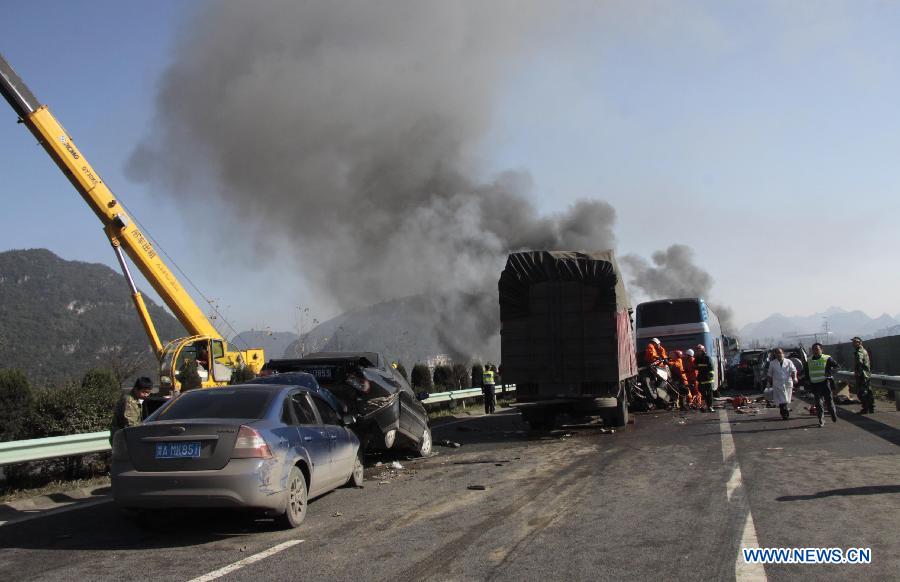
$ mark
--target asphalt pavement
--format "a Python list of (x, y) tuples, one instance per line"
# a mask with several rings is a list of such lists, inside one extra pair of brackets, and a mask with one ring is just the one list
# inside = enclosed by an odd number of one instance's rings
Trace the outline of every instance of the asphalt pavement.
[[(855, 576), (883, 580), (898, 578), (900, 559), (896, 528), (900, 508), (900, 413), (886, 410), (864, 418), (842, 409), (839, 422), (820, 429), (798, 400), (792, 420), (781, 421), (776, 409), (762, 409), (759, 415), (656, 412), (638, 415), (636, 423), (611, 435), (591, 426), (574, 426), (549, 433), (531, 434), (513, 410), (492, 416), (442, 420), (434, 427), (434, 439), (461, 443), (461, 448), (436, 447), (436, 454), (426, 460), (391, 457), (370, 460), (364, 489), (339, 489), (312, 502), (304, 526), (294, 531), (276, 530), (270, 522), (224, 511), (185, 512), (157, 515), (146, 528), (137, 526), (101, 497), (87, 505), (0, 526), (0, 570), (5, 580), (117, 580), (141, 577), (163, 580), (261, 580), (265, 579), (364, 580), (840, 580)], [(871, 565), (786, 565), (746, 566), (738, 554), (748, 544), (764, 547), (871, 547)], [(389, 468), (396, 459), (404, 468)]]

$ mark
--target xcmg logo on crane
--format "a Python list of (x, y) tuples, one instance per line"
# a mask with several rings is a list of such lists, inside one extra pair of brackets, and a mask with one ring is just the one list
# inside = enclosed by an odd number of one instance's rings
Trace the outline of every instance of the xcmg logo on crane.
[(80, 159), (79, 155), (72, 145), (70, 143), (66, 135), (61, 135), (59, 139), (64, 146), (75, 159)]

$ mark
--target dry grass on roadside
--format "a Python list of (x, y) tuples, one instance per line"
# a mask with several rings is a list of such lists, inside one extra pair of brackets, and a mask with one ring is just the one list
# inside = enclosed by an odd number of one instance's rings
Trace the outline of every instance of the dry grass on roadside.
[(100, 487), (109, 485), (109, 476), (98, 476), (94, 477), (71, 480), (56, 480), (39, 487), (18, 489), (6, 489), (0, 496), (0, 503), (5, 503), (38, 496), (49, 495), (89, 487)]

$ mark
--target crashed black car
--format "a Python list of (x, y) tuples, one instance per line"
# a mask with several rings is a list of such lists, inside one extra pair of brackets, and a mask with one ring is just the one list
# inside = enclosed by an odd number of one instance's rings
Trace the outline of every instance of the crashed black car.
[(315, 377), (319, 384), (332, 392), (347, 409), (346, 413), (354, 416), (356, 420), (353, 426), (365, 450), (373, 451), (395, 449), (409, 450), (422, 456), (430, 454), (432, 446), (432, 437), (426, 411), (408, 382), (377, 352), (320, 352), (297, 359), (274, 359), (267, 362), (261, 371), (262, 376), (292, 372), (306, 372)]

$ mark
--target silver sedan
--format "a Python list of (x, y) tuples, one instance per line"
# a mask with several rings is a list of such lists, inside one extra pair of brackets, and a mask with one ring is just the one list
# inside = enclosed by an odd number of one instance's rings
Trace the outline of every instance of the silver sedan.
[(346, 427), (353, 419), (338, 416), (339, 405), (332, 394), (323, 389), (296, 386), (251, 384), (227, 388), (200, 389), (185, 393), (164, 405), (142, 424), (119, 431), (114, 435), (111, 478), (115, 502), (122, 507), (134, 510), (193, 507), (252, 508), (273, 516), (286, 527), (297, 527), (305, 517), (308, 500), (346, 484), (360, 486), (364, 477), (358, 437)]

